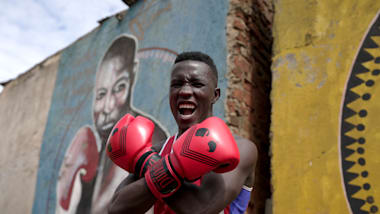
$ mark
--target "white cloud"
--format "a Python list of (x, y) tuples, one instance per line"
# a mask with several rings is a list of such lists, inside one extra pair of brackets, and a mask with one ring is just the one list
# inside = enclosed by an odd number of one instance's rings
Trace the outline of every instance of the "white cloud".
[(56, 52), (64, 48), (77, 39), (93, 29), (98, 25), (97, 21), (103, 18), (114, 14), (128, 8), (121, 0), (87, 0), (73, 1), (51, 0), (3, 0), (0, 4), (0, 45), (0, 82), (7, 81), (16, 77), (21, 73), (26, 71)]

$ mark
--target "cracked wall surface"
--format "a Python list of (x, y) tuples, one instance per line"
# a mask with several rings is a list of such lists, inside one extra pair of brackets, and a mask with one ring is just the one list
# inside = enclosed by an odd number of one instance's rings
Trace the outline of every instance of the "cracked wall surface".
[(380, 29), (377, 25), (380, 1), (345, 1), (284, 0), (275, 2), (275, 12), (273, 33), (274, 39), (272, 73), (272, 87), (271, 98), (272, 106), (271, 125), (272, 141), (271, 147), (272, 161), (273, 213), (350, 213), (379, 213), (380, 187), (378, 182), (380, 175), (377, 171), (380, 164), (378, 144), (379, 137), (376, 133), (380, 127), (379, 122), (375, 121), (380, 107), (374, 100), (378, 95), (376, 81), (380, 72), (380, 39)]

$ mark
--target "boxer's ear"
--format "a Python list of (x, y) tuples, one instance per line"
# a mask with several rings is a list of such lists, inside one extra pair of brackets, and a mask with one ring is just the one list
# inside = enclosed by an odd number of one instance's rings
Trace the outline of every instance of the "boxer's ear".
[(215, 88), (214, 91), (214, 96), (212, 102), (212, 104), (215, 104), (218, 99), (219, 99), (220, 95), (220, 88)]

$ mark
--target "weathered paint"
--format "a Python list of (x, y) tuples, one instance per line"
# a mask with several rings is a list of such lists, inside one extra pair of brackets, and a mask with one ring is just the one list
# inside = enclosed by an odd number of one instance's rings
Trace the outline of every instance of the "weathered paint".
[[(377, 18), (380, 7), (380, 1), (320, 1), (285, 0), (275, 2), (276, 12), (274, 26), (274, 52), (272, 69), (273, 77), (271, 98), (272, 102), (272, 169), (273, 199), (273, 213), (378, 213), (380, 205), (380, 187), (378, 169), (380, 165), (379, 148), (376, 141), (380, 139), (377, 134), (380, 124), (376, 118), (379, 113), (379, 102), (352, 102), (349, 106), (353, 111), (350, 116), (342, 119), (345, 109), (345, 96), (348, 92), (351, 72), (355, 69), (353, 65), (359, 60), (358, 54), (369, 31)], [(361, 77), (363, 84), (351, 89), (360, 96), (368, 92), (364, 83), (371, 78), (376, 82), (370, 91), (373, 97), (380, 95), (375, 75), (369, 73), (379, 68), (376, 59), (380, 56), (378, 36), (376, 37), (373, 44), (368, 61)], [(345, 145), (342, 139), (347, 135), (353, 138), (350, 147), (352, 154), (342, 153), (342, 149)], [(360, 129), (359, 124), (365, 124), (366, 131), (363, 135), (367, 142), (361, 146), (359, 139), (361, 135), (355, 134)], [(353, 178), (349, 187), (345, 184), (347, 167)], [(349, 133), (341, 132), (348, 122), (354, 125)], [(350, 198), (348, 193), (353, 186), (359, 191)], [(367, 109), (367, 116), (362, 118), (359, 113), (363, 109)], [(370, 173), (366, 178), (360, 173), (366, 170)], [(366, 164), (362, 164), (360, 158), (365, 159)], [(346, 158), (352, 165), (344, 162)]]

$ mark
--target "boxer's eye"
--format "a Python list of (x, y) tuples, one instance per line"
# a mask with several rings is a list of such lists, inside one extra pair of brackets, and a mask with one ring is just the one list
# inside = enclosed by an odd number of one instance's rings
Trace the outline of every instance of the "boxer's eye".
[(191, 85), (197, 88), (200, 88), (204, 86), (204, 84), (199, 82), (196, 82)]

